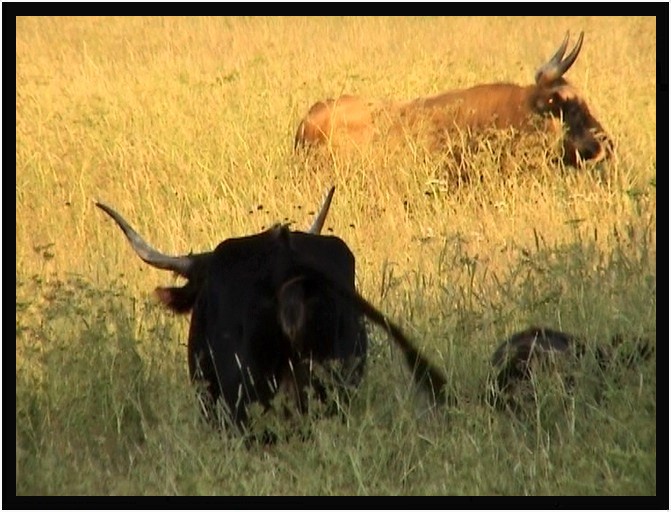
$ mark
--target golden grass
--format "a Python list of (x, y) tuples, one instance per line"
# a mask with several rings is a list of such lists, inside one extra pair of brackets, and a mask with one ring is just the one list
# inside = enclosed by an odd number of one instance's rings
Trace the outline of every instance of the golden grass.
[[(632, 324), (641, 311), (641, 330), (654, 325), (656, 297), (642, 299), (645, 290), (631, 290), (631, 301), (607, 294), (656, 272), (656, 19), (630, 17), (468, 18), (20, 18), (16, 19), (16, 279), (24, 281), (36, 275), (46, 284), (76, 274), (103, 290), (120, 281), (142, 300), (156, 287), (174, 278), (147, 267), (134, 255), (116, 226), (94, 206), (95, 199), (113, 206), (155, 247), (172, 254), (209, 250), (225, 238), (252, 234), (281, 220), (305, 230), (329, 185), (338, 186), (325, 228), (344, 239), (357, 257), (357, 281), (362, 293), (419, 337), (449, 368), (466, 377), (477, 371), (448, 358), (458, 342), (482, 344), (478, 358), (500, 337), (533, 322), (577, 332), (609, 332), (608, 322)], [(468, 170), (482, 174), (485, 180), (454, 189), (442, 174), (450, 155), (427, 155), (420, 151), (367, 153), (320, 163), (292, 154), (293, 136), (299, 121), (313, 102), (346, 93), (378, 98), (406, 99), (482, 82), (509, 81), (530, 84), (536, 68), (555, 50), (566, 30), (586, 32), (582, 53), (566, 77), (583, 92), (593, 112), (617, 143), (617, 158), (600, 169), (561, 172), (536, 154), (517, 159), (526, 150), (500, 137), (467, 156)], [(560, 298), (545, 307), (541, 299), (516, 313), (519, 298), (511, 296), (525, 279), (538, 285), (538, 294), (558, 292)], [(19, 366), (47, 365), (30, 351), (37, 340), (19, 334), (19, 316), (28, 314), (17, 305), (17, 390)], [(584, 268), (561, 267), (552, 249), (572, 244), (585, 248)], [(629, 275), (607, 272), (607, 262), (618, 258), (644, 265)], [(524, 266), (547, 248), (549, 272), (535, 273)], [(414, 493), (412, 485), (403, 491), (383, 479), (367, 491)], [(138, 305), (136, 330), (159, 320)], [(482, 487), (458, 487), (453, 493), (496, 492), (478, 479)], [(516, 162), (510, 176), (498, 174), (505, 158)], [(456, 340), (455, 322), (460, 325), (473, 336)], [(173, 482), (158, 492), (189, 492)], [(364, 490), (334, 485), (331, 492)], [(566, 488), (559, 482), (539, 491)], [(632, 303), (633, 311), (618, 311), (619, 306)], [(596, 290), (606, 291), (596, 308)], [(181, 361), (181, 346), (169, 350)], [(614, 490), (620, 483), (616, 475), (609, 482)], [(487, 470), (473, 461), (472, 472)], [(123, 480), (111, 488), (123, 493)], [(436, 482), (432, 492), (447, 492)], [(186, 325), (177, 325), (182, 340)], [(213, 492), (198, 486), (193, 492)]]
[[(251, 233), (287, 216), (304, 228), (326, 187), (333, 181), (338, 187), (329, 225), (351, 245), (363, 265), (360, 275), (365, 292), (379, 279), (379, 267), (388, 259), (409, 270), (422, 256), (431, 260), (446, 237), (458, 233), (469, 238), (474, 251), (498, 258), (496, 248), (531, 242), (534, 229), (551, 242), (573, 238), (576, 219), (584, 219), (581, 228), (605, 234), (637, 217), (636, 208), (654, 217), (655, 191), (648, 185), (655, 177), (655, 19), (587, 19), (553, 18), (531, 23), (523, 19), (282, 19), (23, 18), (17, 19), (17, 272), (92, 272), (101, 267), (113, 272), (129, 272), (139, 266), (106, 219), (93, 209), (93, 199), (105, 200), (119, 209), (148, 239), (167, 252), (207, 249), (225, 237)], [(395, 98), (413, 97), (478, 82), (505, 80), (529, 82), (537, 65), (553, 50), (566, 29), (586, 31), (584, 50), (568, 77), (584, 92), (594, 110), (618, 143), (619, 159), (607, 171), (618, 179), (606, 186), (587, 175), (498, 183), (488, 191), (478, 187), (457, 196), (429, 200), (423, 195), (432, 177), (425, 164), (401, 159), (369, 162), (317, 175), (290, 154), (293, 133), (302, 113), (316, 100), (344, 92)], [(162, 277), (152, 274), (142, 279), (135, 270), (129, 277), (144, 290)], [(35, 247), (55, 242), (48, 262)], [(413, 239), (433, 234), (433, 243), (417, 243)]]

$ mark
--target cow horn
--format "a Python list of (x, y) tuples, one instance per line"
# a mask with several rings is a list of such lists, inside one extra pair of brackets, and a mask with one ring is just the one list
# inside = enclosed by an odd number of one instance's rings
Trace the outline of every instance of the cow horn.
[(577, 42), (573, 49), (567, 57), (557, 65), (558, 67), (558, 77), (561, 77), (572, 65), (575, 61), (581, 49), (583, 41), (584, 34), (585, 33), (581, 31)]
[(543, 65), (539, 68), (535, 75), (536, 83), (541, 84), (541, 82), (550, 83), (562, 77), (574, 63), (581, 49), (584, 35), (584, 32), (581, 31), (577, 42), (570, 54), (564, 59), (562, 59), (566, 51), (569, 37), (569, 32), (567, 31), (565, 38), (552, 57)]
[(194, 258), (189, 256), (170, 256), (160, 253), (145, 242), (140, 236), (125, 220), (120, 214), (108, 206), (97, 201), (95, 205), (109, 215), (114, 220), (124, 233), (134, 250), (139, 256), (144, 261), (150, 265), (159, 269), (170, 270), (184, 277), (189, 277), (194, 262)]
[(558, 65), (561, 61), (561, 60), (565, 53), (567, 46), (569, 38), (569, 31), (567, 31), (563, 41), (553, 56), (549, 59), (548, 64), (553, 65)]
[(329, 190), (323, 202), (320, 210), (308, 232), (312, 234), (320, 234), (322, 229), (330, 206), (335, 189), (335, 186), (332, 186)]

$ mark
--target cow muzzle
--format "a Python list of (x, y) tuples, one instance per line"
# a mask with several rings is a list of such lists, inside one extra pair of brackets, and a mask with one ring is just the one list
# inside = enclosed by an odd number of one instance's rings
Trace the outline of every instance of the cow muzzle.
[(613, 153), (613, 143), (604, 133), (600, 132), (595, 133), (591, 131), (580, 138), (571, 137), (567, 134), (567, 138), (564, 143), (564, 163), (578, 168), (582, 167), (588, 163), (595, 164), (609, 159)]

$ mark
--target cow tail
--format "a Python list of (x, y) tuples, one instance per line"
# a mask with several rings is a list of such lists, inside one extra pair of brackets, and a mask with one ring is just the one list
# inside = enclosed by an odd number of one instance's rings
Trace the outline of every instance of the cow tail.
[(447, 380), (439, 369), (434, 365), (416, 348), (399, 327), (379, 311), (360, 295), (356, 294), (355, 298), (358, 305), (367, 317), (382, 328), (391, 336), (401, 349), (407, 364), (412, 372), (413, 378), (417, 384), (426, 390), (434, 399), (437, 404), (453, 403), (446, 395)]
[(353, 303), (364, 315), (387, 332), (399, 346), (412, 373), (414, 381), (430, 395), (436, 404), (456, 405), (457, 401), (455, 397), (447, 395), (447, 380), (440, 370), (434, 365), (419, 351), (398, 326), (377, 309), (357, 292), (345, 288), (312, 267), (309, 272), (302, 271), (305, 277), (309, 276), (317, 282), (328, 282), (333, 289), (342, 296)]

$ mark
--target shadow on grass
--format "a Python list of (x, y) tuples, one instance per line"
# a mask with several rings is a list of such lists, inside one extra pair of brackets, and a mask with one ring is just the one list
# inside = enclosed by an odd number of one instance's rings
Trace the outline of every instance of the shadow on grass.
[(77, 473), (87, 469), (81, 467), (94, 461), (112, 471), (126, 468), (146, 439), (157, 418), (154, 402), (156, 390), (169, 384), (142, 356), (142, 338), (151, 338), (151, 343), (169, 342), (173, 337), (167, 325), (150, 321), (150, 332), (144, 332), (147, 318), (154, 316), (159, 308), (151, 303), (142, 304), (130, 299), (126, 289), (117, 283), (102, 291), (77, 275), (64, 280), (49, 280), (35, 276), (25, 281), (17, 279), (16, 302), (16, 494), (52, 494), (59, 488), (58, 475), (63, 476), (65, 467)]

